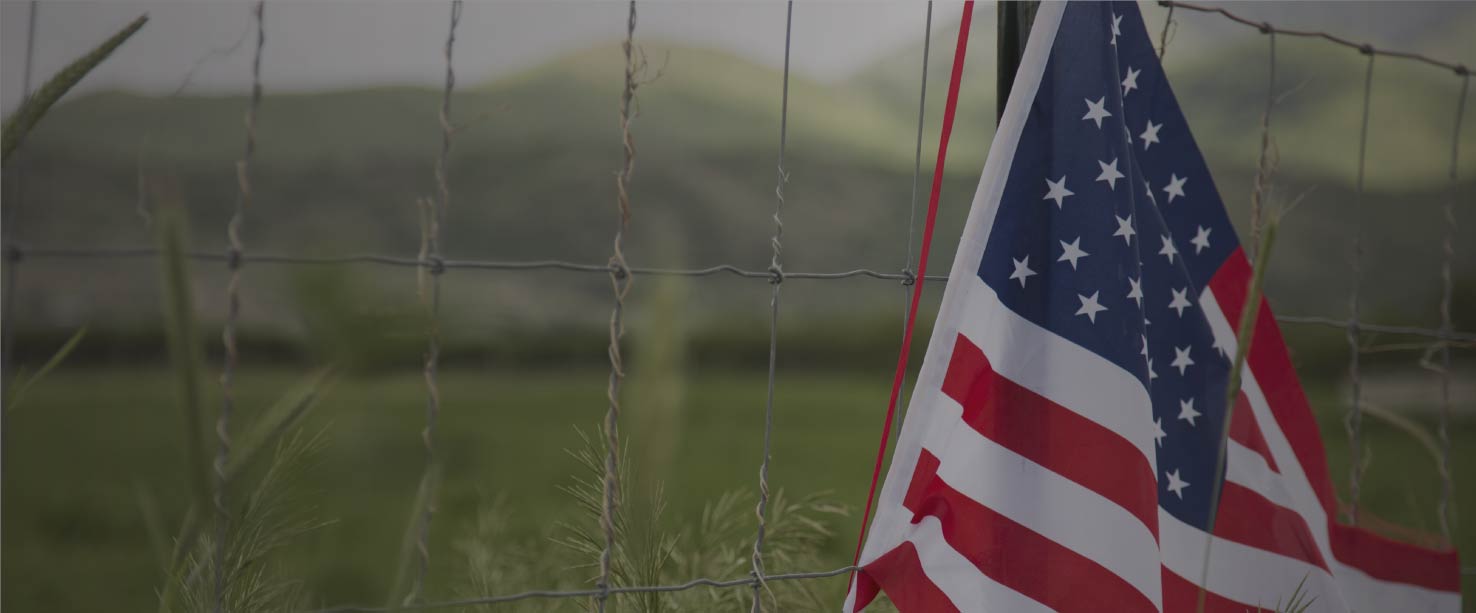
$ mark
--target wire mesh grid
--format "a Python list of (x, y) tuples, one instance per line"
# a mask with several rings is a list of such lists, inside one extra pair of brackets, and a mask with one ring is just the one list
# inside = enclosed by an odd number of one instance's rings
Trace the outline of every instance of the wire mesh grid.
[[(215, 428), (219, 441), (216, 469), (230, 458), (231, 375), (238, 357), (235, 344), (241, 270), (253, 265), (361, 265), (414, 268), (420, 273), (422, 298), (430, 315), (423, 373), (427, 397), (426, 420), (422, 435), (426, 459), (420, 488), (432, 502), (436, 463), (435, 428), (440, 402), (437, 374), (440, 337), (436, 318), (442, 276), (449, 271), (558, 271), (609, 275), (614, 297), (609, 330), (610, 380), (605, 428), (604, 505), (601, 522), (605, 547), (595, 588), (582, 590), (543, 590), (451, 600), (425, 601), (424, 582), (430, 563), (429, 532), (436, 505), (426, 504), (416, 531), (417, 573), (404, 603), (394, 607), (347, 605), (318, 609), (317, 613), (422, 610), (502, 604), (535, 599), (592, 598), (600, 611), (611, 595), (676, 592), (699, 588), (752, 588), (754, 612), (763, 610), (761, 591), (768, 582), (828, 579), (858, 570), (854, 565), (816, 572), (767, 573), (763, 563), (770, 441), (772, 433), (777, 331), (782, 283), (791, 280), (834, 280), (860, 278), (899, 282), (905, 294), (919, 280), (914, 271), (913, 238), (921, 157), (933, 7), (927, 2), (912, 190), (903, 268), (895, 273), (862, 268), (829, 272), (787, 271), (781, 266), (784, 190), (789, 177), (783, 163), (788, 124), (789, 55), (793, 30), (792, 0), (786, 10), (783, 77), (771, 265), (765, 271), (724, 264), (703, 268), (655, 268), (629, 265), (623, 253), (623, 239), (632, 206), (628, 191), (635, 155), (631, 106), (643, 78), (644, 59), (635, 43), (638, 5), (630, 1), (623, 50), (626, 58), (621, 107), (624, 164), (617, 177), (619, 216), (610, 260), (604, 264), (558, 260), (480, 260), (443, 258), (439, 239), (451, 193), (445, 165), (455, 134), (449, 118), (455, 75), (452, 60), (462, 0), (452, 0), (444, 49), (445, 78), (439, 118), (441, 145), (435, 164), (436, 196), (422, 202), (422, 245), (416, 256), (357, 253), (323, 257), (247, 251), (238, 236), (251, 195), (250, 165), (255, 139), (255, 111), (261, 99), (260, 58), (266, 40), (260, 0), (253, 7), (257, 33), (247, 125), (247, 148), (237, 168), (239, 199), (228, 226), (229, 248), (226, 252), (190, 251), (182, 255), (189, 260), (226, 264), (231, 276), (227, 291), (228, 315), (221, 338), (227, 350), (221, 383), (226, 400)], [(768, 281), (771, 287), (768, 396), (764, 409), (764, 449), (760, 458), (757, 521), (749, 576), (730, 579), (698, 578), (672, 585), (622, 586), (610, 583), (609, 555), (616, 545), (611, 516), (615, 511), (620, 383), (624, 375), (621, 354), (624, 299), (635, 278), (663, 276), (705, 277), (725, 276)], [(1355, 522), (1361, 473), (1356, 457), (1362, 445), (1359, 357), (1363, 332), (1372, 332), (1420, 339), (1410, 346), (1425, 350), (1421, 365), (1439, 374), (1441, 395), (1438, 432), (1442, 488), (1437, 510), (1443, 535), (1449, 540), (1453, 479), (1450, 473), (1451, 348), (1476, 346), (1476, 333), (1454, 330), (1451, 312), (1459, 138), (1471, 75), (1464, 65), (1412, 53), (1381, 49), (1326, 32), (1290, 29), (1248, 19), (1221, 7), (1186, 2), (1159, 1), (1167, 10), (1160, 42), (1160, 57), (1167, 49), (1176, 9), (1211, 14), (1254, 28), (1269, 37), (1267, 108), (1262, 124), (1263, 154), (1276, 94), (1276, 36), (1315, 38), (1353, 49), (1366, 56), (1357, 192), (1361, 198), (1374, 58), (1380, 57), (1417, 62), (1451, 71), (1462, 82), (1454, 120), (1448, 177), (1452, 188), (1441, 214), (1446, 225), (1439, 275), (1442, 285), (1438, 328), (1363, 322), (1360, 303), (1362, 241), (1355, 232), (1352, 273), (1354, 281), (1348, 317), (1277, 315), (1277, 322), (1344, 330), (1350, 346), (1349, 380), (1353, 397), (1344, 416), (1349, 446), (1355, 458), (1349, 477), (1349, 517)], [(7, 267), (4, 317), (6, 368), (11, 362), (14, 283), (25, 260), (104, 260), (158, 257), (157, 248), (27, 247), (15, 241), (14, 208), (8, 205), (3, 256)], [(26, 92), (30, 90), (31, 41), (36, 27), (33, 1), (27, 48)], [(224, 513), (224, 474), (217, 470), (215, 512)], [(1259, 199), (1253, 199), (1252, 228), (1260, 227)], [(947, 275), (929, 275), (926, 281), (947, 282)], [(216, 579), (216, 610), (220, 610), (221, 587)], [(1463, 568), (1462, 575), (1476, 575), (1476, 568)]]

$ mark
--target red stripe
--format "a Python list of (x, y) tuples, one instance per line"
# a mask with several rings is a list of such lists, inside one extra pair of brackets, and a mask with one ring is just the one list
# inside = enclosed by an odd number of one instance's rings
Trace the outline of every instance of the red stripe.
[(1243, 391), (1238, 392), (1236, 402), (1233, 410), (1229, 438), (1261, 456), (1273, 472), (1280, 472), (1272, 456), (1246, 396)]
[[(1197, 611), (1200, 588), (1195, 584), (1164, 567), (1162, 574), (1164, 613), (1193, 613)], [(1202, 613), (1246, 613), (1250, 611), (1264, 611), (1265, 609), (1244, 604), (1205, 590), (1205, 605)]]
[(1440, 591), (1460, 592), (1460, 565), (1458, 553), (1454, 549), (1434, 550), (1395, 541), (1359, 528), (1333, 523), (1329, 525), (1331, 547), (1334, 557), (1345, 564), (1361, 570), (1376, 579), (1414, 585)]
[(853, 562), (859, 564), (876, 490), (880, 479), (882, 467), (909, 358), (915, 321), (924, 284), (942, 185), (948, 146), (954, 121), (966, 54), (974, 0), (967, 0), (963, 6), (949, 86), (924, 231), (920, 249), (919, 264), (899, 355), (872, 476)]
[(1133, 586), (1100, 565), (959, 493), (937, 476), (938, 459), (924, 449), (920, 455), (905, 502), (908, 509), (914, 512), (914, 522), (927, 515), (938, 518), (946, 542), (994, 581), (1058, 611), (1157, 611), (1155, 605)]
[(1227, 481), (1222, 484), (1220, 507), (1214, 527), (1214, 534), (1231, 541), (1298, 560), (1328, 571), (1328, 567), (1304, 519), (1292, 510), (1279, 506), (1256, 492), (1236, 483)]
[(958, 334), (942, 387), (944, 393), (963, 406), (963, 420), (986, 438), (1114, 502), (1135, 516), (1156, 536), (1158, 512), (1155, 474), (1146, 457), (1133, 445), (1116, 433), (1019, 385), (995, 372), (983, 351), (963, 335)]
[[(1288, 355), (1287, 348), (1267, 302), (1263, 298), (1247, 359), (1275, 419), (1276, 425), (1284, 434), (1325, 511), (1331, 514), (1335, 508), (1325, 451), (1317, 425)], [(1213, 295), (1233, 329), (1238, 329), (1251, 271), (1250, 265), (1241, 250), (1237, 249), (1226, 260), (1209, 282)]]
[(959, 610), (929, 578), (923, 571), (915, 546), (910, 541), (905, 541), (863, 568), (858, 575), (857, 597), (854, 610), (859, 610), (869, 604), (876, 594), (877, 585), (884, 589), (891, 602), (902, 612), (955, 612)]
[[(1456, 551), (1430, 549), (1394, 541), (1362, 529), (1338, 524), (1334, 516), (1335, 504), (1322, 441), (1312, 412), (1298, 381), (1283, 338), (1266, 301), (1262, 300), (1247, 360), (1265, 396), (1277, 427), (1283, 432), (1327, 515), (1330, 543), (1334, 558), (1379, 580), (1415, 585), (1439, 591), (1458, 592), (1460, 587), (1459, 559)], [(1212, 278), (1209, 285), (1215, 299), (1233, 327), (1238, 328), (1251, 270), (1242, 250), (1231, 254)]]

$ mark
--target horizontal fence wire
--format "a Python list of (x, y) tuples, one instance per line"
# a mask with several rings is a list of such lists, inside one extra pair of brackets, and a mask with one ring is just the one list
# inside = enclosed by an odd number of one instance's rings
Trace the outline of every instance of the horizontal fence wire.
[[(863, 268), (832, 272), (789, 272), (773, 266), (766, 270), (752, 270), (725, 263), (703, 268), (661, 268), (629, 267), (622, 263), (592, 264), (554, 259), (514, 260), (445, 259), (434, 253), (420, 258), (377, 254), (352, 254), (317, 256), (289, 254), (194, 251), (183, 254), (187, 259), (231, 264), (336, 265), (362, 264), (418, 268), (437, 275), (451, 269), (502, 271), (562, 271), (607, 274), (696, 277), (727, 276), (765, 280), (776, 285), (790, 279), (833, 280), (861, 278), (901, 282), (904, 287), (918, 282), (911, 269), (909, 248), (909, 264), (898, 274)], [(538, 590), (453, 600), (408, 603), (395, 607), (344, 605), (316, 610), (312, 613), (377, 612), (395, 610), (425, 610), (492, 605), (539, 599), (584, 598), (622, 594), (679, 592), (699, 588), (755, 588), (767, 582), (822, 579), (844, 575), (860, 569), (854, 565), (826, 571), (767, 574), (760, 571), (747, 577), (727, 580), (696, 578), (675, 585), (629, 586), (604, 585), (585, 590)], [(1319, 39), (1357, 50), (1365, 55), (1398, 58), (1449, 70), (1466, 80), (1470, 70), (1463, 64), (1436, 59), (1415, 53), (1381, 49), (1326, 32), (1291, 29), (1249, 19), (1217, 6), (1167, 0), (1159, 0), (1162, 6), (1218, 15), (1268, 34)], [(71, 247), (24, 247), (9, 239), (3, 251), (4, 261), (12, 266), (9, 277), (14, 280), (14, 267), (27, 260), (108, 260), (158, 257), (159, 249), (148, 247), (75, 248)], [(1311, 325), (1435, 339), (1446, 347), (1476, 344), (1476, 333), (1451, 330), (1447, 321), (1440, 329), (1398, 325), (1383, 325), (1327, 317), (1278, 315), (1280, 323)], [(1462, 576), (1476, 576), (1476, 567), (1462, 567)], [(947, 282), (947, 275), (928, 275), (928, 281)], [(7, 290), (7, 300), (15, 293)]]
[(1469, 68), (1462, 64), (1433, 58), (1416, 53), (1377, 48), (1368, 43), (1361, 43), (1327, 32), (1284, 28), (1266, 22), (1249, 19), (1234, 13), (1222, 7), (1170, 0), (1161, 0), (1157, 3), (1161, 6), (1199, 12), (1218, 14), (1232, 21), (1258, 29), (1262, 32), (1295, 37), (1318, 38), (1368, 54), (1409, 60), (1452, 71), (1456, 74), (1463, 77), (1470, 74)]
[[(455, 269), (525, 271), (554, 270), (608, 274), (612, 269), (610, 264), (594, 264), (557, 260), (492, 260), (419, 258), (371, 254), (351, 254), (336, 256), (307, 256), (265, 253), (253, 253), (240, 255), (244, 262), (263, 264), (310, 265), (367, 264), (408, 267), (422, 267), (433, 271)], [(785, 279), (833, 280), (857, 278), (897, 281), (909, 286), (918, 279), (912, 272), (889, 273), (866, 268), (829, 272), (784, 271), (743, 269), (730, 263), (701, 268), (678, 268), (626, 267), (629, 273), (657, 276), (707, 277), (726, 274), (744, 278), (772, 280), (777, 273)], [(160, 250), (153, 248), (23, 248), (12, 246), (6, 250), (12, 260), (37, 259), (103, 259), (156, 257)], [(1359, 329), (1370, 332), (1421, 337), (1462, 343), (1476, 343), (1476, 332), (1358, 322)], [(1276, 315), (1277, 321), (1290, 324), (1313, 325), (1344, 329), (1350, 325), (1350, 321), (1319, 316)], [(203, 261), (226, 261), (232, 256), (223, 252), (192, 251), (184, 254), (186, 258)], [(947, 275), (926, 275), (926, 281), (947, 283)]]

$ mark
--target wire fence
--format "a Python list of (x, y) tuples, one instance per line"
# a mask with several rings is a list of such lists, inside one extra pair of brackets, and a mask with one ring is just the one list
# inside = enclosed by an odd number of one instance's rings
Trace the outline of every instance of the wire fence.
[[(229, 248), (226, 252), (190, 251), (183, 255), (190, 260), (225, 264), (230, 274), (222, 341), (226, 349), (221, 380), (224, 400), (216, 427), (218, 443), (214, 502), (223, 527), (229, 519), (224, 498), (227, 483), (221, 467), (229, 461), (233, 376), (238, 357), (236, 334), (242, 271), (256, 265), (362, 265), (416, 268), (422, 300), (429, 314), (423, 372), (427, 401), (422, 438), (426, 454), (420, 494), (426, 501), (416, 531), (417, 568), (410, 591), (401, 607), (347, 606), (324, 608), (318, 612), (421, 610), (500, 604), (535, 599), (592, 598), (601, 611), (611, 595), (681, 591), (699, 588), (752, 588), (752, 610), (763, 611), (762, 588), (769, 582), (825, 579), (851, 573), (853, 565), (820, 572), (768, 573), (763, 560), (768, 496), (769, 446), (775, 410), (774, 394), (781, 288), (786, 281), (864, 278), (900, 283), (904, 291), (903, 317), (907, 316), (906, 290), (917, 281), (912, 250), (927, 90), (927, 68), (932, 20), (932, 2), (926, 8), (912, 193), (903, 268), (895, 273), (863, 268), (830, 272), (786, 271), (782, 265), (784, 187), (790, 177), (783, 163), (788, 129), (789, 58), (793, 31), (792, 0), (786, 7), (783, 80), (780, 90), (780, 123), (771, 264), (765, 271), (725, 264), (703, 268), (659, 268), (632, 266), (625, 260), (623, 239), (633, 205), (629, 191), (636, 154), (632, 125), (637, 91), (647, 77), (644, 57), (636, 43), (637, 4), (631, 0), (626, 25), (624, 83), (620, 105), (624, 162), (617, 176), (617, 219), (611, 258), (605, 264), (556, 260), (474, 260), (445, 258), (440, 251), (440, 235), (452, 195), (446, 165), (453, 142), (450, 101), (455, 85), (453, 54), (463, 0), (450, 2), (450, 21), (444, 48), (445, 78), (439, 118), (441, 144), (435, 165), (436, 196), (421, 201), (421, 249), (416, 256), (354, 253), (329, 257), (247, 251), (239, 238), (251, 197), (251, 161), (255, 145), (256, 114), (262, 95), (260, 66), (265, 39), (262, 0), (253, 6), (256, 33), (245, 152), (237, 168), (239, 195), (227, 229)], [(604, 540), (598, 581), (593, 589), (532, 591), (455, 600), (425, 601), (424, 584), (431, 562), (429, 535), (435, 511), (436, 425), (441, 405), (437, 377), (440, 347), (438, 316), (442, 277), (450, 271), (559, 271), (608, 275), (614, 297), (609, 324), (610, 373), (605, 428), (604, 500), (600, 524)], [(618, 461), (624, 301), (635, 279), (648, 276), (733, 277), (768, 281), (771, 288), (767, 397), (763, 411), (764, 441), (759, 463), (757, 521), (749, 577), (729, 579), (697, 578), (674, 585), (622, 586), (611, 584), (610, 556), (617, 545), (613, 519), (618, 501)], [(1449, 170), (1450, 194), (1442, 210), (1446, 227), (1438, 276), (1442, 284), (1439, 327), (1368, 323), (1362, 319), (1360, 288), (1362, 241), (1355, 233), (1348, 317), (1279, 315), (1279, 323), (1343, 329), (1350, 347), (1349, 379), (1351, 401), (1345, 414), (1349, 448), (1355, 460), (1349, 475), (1349, 519), (1356, 521), (1361, 478), (1362, 416), (1360, 354), (1371, 350), (1362, 343), (1366, 331), (1418, 339), (1401, 347), (1423, 350), (1420, 365), (1439, 374), (1441, 394), (1438, 433), (1442, 490), (1437, 507), (1443, 537), (1451, 539), (1450, 507), (1454, 489), (1450, 466), (1451, 349), (1476, 346), (1476, 332), (1454, 330), (1451, 311), (1460, 134), (1471, 74), (1464, 65), (1410, 53), (1381, 49), (1325, 32), (1288, 29), (1248, 19), (1220, 7), (1163, 0), (1168, 10), (1160, 40), (1160, 55), (1166, 53), (1178, 10), (1213, 14), (1257, 29), (1270, 40), (1266, 114), (1262, 121), (1264, 157), (1277, 95), (1275, 41), (1277, 36), (1317, 38), (1355, 50), (1369, 58), (1364, 81), (1357, 192), (1361, 199), (1374, 57), (1412, 61), (1452, 71), (1462, 84), (1455, 111)], [(22, 263), (28, 260), (104, 260), (158, 257), (157, 248), (28, 247), (16, 242), (13, 222), (7, 221), (4, 261), (9, 267), (4, 301), (5, 363), (10, 364), (14, 284)], [(1253, 198), (1252, 226), (1260, 226), (1260, 196)], [(216, 576), (216, 611), (220, 610), (223, 587)], [(946, 283), (946, 275), (934, 275), (925, 280)], [(30, 44), (25, 64), (29, 90)], [(34, 2), (28, 39), (34, 36)], [(1476, 568), (1465, 568), (1463, 575), (1476, 575)]]

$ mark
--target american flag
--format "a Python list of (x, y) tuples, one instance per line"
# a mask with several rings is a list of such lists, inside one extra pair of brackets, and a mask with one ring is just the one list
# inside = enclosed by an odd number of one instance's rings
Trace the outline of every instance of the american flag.
[[(1195, 611), (1203, 575), (1207, 612), (1273, 609), (1299, 591), (1319, 611), (1460, 611), (1459, 565), (1455, 552), (1422, 549), (1341, 524), (1318, 429), (1268, 305), (1261, 302), (1238, 401), (1226, 407), (1227, 381), (1251, 268), (1165, 76), (1135, 3), (1042, 3), (969, 214), (930, 343), (845, 606), (847, 612), (863, 609), (882, 589), (901, 611)], [(1227, 410), (1231, 411), (1223, 480), (1215, 474)], [(1216, 485), (1219, 512), (1209, 536)]]

